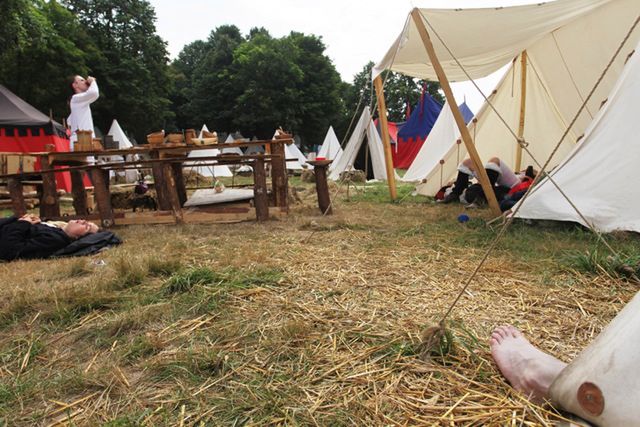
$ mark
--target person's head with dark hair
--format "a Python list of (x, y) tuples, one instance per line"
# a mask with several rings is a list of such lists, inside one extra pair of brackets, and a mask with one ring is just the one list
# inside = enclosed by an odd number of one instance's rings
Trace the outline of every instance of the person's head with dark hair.
[(89, 79), (86, 79), (79, 75), (72, 76), (70, 83), (70, 87), (73, 94), (81, 93), (87, 91), (91, 82)]
[(534, 166), (530, 165), (526, 168), (525, 175), (526, 176), (532, 179), (533, 179), (536, 177), (537, 173), (533, 168), (533, 167)]

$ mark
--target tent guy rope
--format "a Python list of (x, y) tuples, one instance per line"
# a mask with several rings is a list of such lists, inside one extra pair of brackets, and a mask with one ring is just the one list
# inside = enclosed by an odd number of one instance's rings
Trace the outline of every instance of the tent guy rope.
[[(544, 173), (554, 155), (557, 151), (560, 145), (564, 140), (589, 101), (632, 33), (635, 29), (640, 21), (639, 15), (614, 53), (612, 57), (580, 107), (569, 125), (561, 137), (558, 143), (541, 169), (538, 175), (521, 200), (485, 252), (482, 258), (462, 287), (456, 297), (438, 323), (438, 326), (428, 328), (424, 331), (421, 352), (423, 356), (428, 354), (436, 343), (437, 343), (444, 332), (445, 326), (445, 322), (475, 277), (497, 245), (500, 240), (512, 224), (516, 214), (531, 192), (537, 182)], [(548, 175), (547, 177), (569, 203), (572, 207), (598, 237), (599, 241), (603, 243), (614, 255), (619, 255), (584, 217), (568, 197)], [(456, 62), (462, 69), (464, 73), (468, 75), (466, 71), (455, 57), (449, 52)], [(437, 33), (434, 32), (441, 42), (444, 43)], [(635, 274), (632, 279), (639, 281)], [(505, 122), (506, 126), (511, 130)]]

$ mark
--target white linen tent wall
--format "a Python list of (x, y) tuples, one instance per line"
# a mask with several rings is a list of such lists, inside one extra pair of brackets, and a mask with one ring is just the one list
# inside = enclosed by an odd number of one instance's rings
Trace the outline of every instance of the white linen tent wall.
[(317, 157), (322, 157), (328, 160), (336, 160), (344, 152), (332, 126), (330, 126), (320, 149), (318, 152)]
[(350, 138), (345, 147), (343, 154), (330, 165), (330, 170), (329, 179), (338, 180), (342, 172), (352, 169), (358, 153), (366, 134), (373, 170), (373, 175), (376, 180), (387, 180), (385, 164), (383, 145), (377, 130), (372, 120), (369, 107), (367, 105), (364, 109)]
[[(497, 70), (525, 50), (528, 56), (524, 137), (537, 160), (544, 162), (604, 69), (640, 12), (640, 3), (636, 0), (559, 0), (548, 3), (494, 9), (421, 9), (422, 18), (431, 35), (432, 42), (446, 75), (452, 81), (468, 79), (435, 34), (444, 41), (472, 78), (479, 78)], [(414, 21), (409, 17), (401, 34), (380, 63), (372, 71), (374, 78), (385, 68), (415, 77), (433, 80), (437, 78), (429, 61)], [(515, 164), (516, 143), (514, 137), (499, 120), (494, 111), (485, 105), (477, 115), (478, 122), (469, 125), (480, 157), (484, 159), (497, 155), (511, 165)], [(636, 44), (640, 31), (636, 29), (573, 127), (560, 151), (553, 159), (552, 166), (559, 163), (570, 150), (577, 137), (582, 134), (621, 73), (626, 56)], [(520, 110), (520, 61), (516, 59), (490, 99), (513, 130), (517, 133)], [(450, 154), (445, 160), (444, 181), (454, 177), (455, 168)], [(419, 193), (434, 195), (439, 178), (419, 187)], [(523, 165), (534, 163), (523, 151)]]
[[(637, 116), (640, 109), (640, 43), (607, 101), (587, 130), (582, 141), (559, 167), (550, 173), (553, 180), (585, 217), (587, 221), (599, 231), (606, 232), (621, 230), (640, 232), (640, 220), (635, 177), (640, 163), (640, 145), (637, 141), (640, 130), (640, 122)], [(539, 183), (522, 205), (515, 216), (525, 218), (572, 221), (587, 225), (547, 177)]]
[[(190, 161), (185, 163), (185, 166), (191, 166), (190, 170), (206, 177), (229, 177), (234, 176), (227, 165), (206, 166), (205, 163), (211, 163), (211, 161)], [(188, 158), (197, 158), (217, 156), (221, 153), (217, 148), (210, 148), (212, 149), (190, 151)], [(209, 131), (205, 123), (200, 131), (199, 138), (202, 138), (204, 131), (210, 132)]]
[[(114, 141), (118, 142), (118, 147), (121, 149), (131, 148), (133, 146), (120, 126), (117, 120), (114, 119), (110, 128), (107, 135), (112, 136)], [(126, 183), (132, 183), (137, 181), (138, 177), (138, 171), (134, 169), (128, 169), (121, 172), (117, 171), (118, 175), (124, 175)], [(128, 161), (133, 161), (138, 160), (138, 155), (126, 155), (123, 160)]]

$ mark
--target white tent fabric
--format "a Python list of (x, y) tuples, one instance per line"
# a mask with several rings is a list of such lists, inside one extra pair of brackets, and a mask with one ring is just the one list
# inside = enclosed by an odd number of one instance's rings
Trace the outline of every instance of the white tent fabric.
[[(574, 22), (578, 23), (601, 7), (612, 7), (627, 10), (628, 15), (614, 24), (619, 28), (607, 37), (619, 41), (637, 15), (639, 4), (636, 0), (557, 0), (557, 1), (520, 6), (497, 8), (457, 9), (453, 0), (451, 9), (419, 9), (428, 30), (437, 55), (445, 72), (451, 81), (469, 80), (435, 34), (445, 41), (449, 49), (463, 65), (472, 78), (483, 77), (499, 69), (524, 50), (528, 49), (546, 37), (559, 38), (558, 30)], [(436, 74), (428, 59), (416, 26), (409, 14), (404, 28), (381, 62), (372, 69), (373, 78), (387, 68), (410, 76), (437, 80)], [(584, 33), (565, 41), (570, 44), (581, 39), (595, 40), (590, 34)], [(597, 50), (600, 38), (590, 45)], [(611, 27), (611, 21), (602, 24)]]
[[(640, 109), (640, 43), (607, 101), (587, 130), (582, 141), (559, 167), (550, 173), (556, 183), (582, 213), (590, 224), (602, 232), (621, 230), (640, 232), (639, 204), (634, 189), (635, 182), (632, 177), (636, 175), (640, 161), (640, 145), (635, 141), (640, 133), (640, 122), (637, 116)], [(572, 221), (587, 225), (548, 179), (544, 179), (533, 189), (531, 194), (523, 203), (516, 216), (526, 218)]]
[(460, 136), (460, 132), (457, 126), (452, 113), (447, 104), (445, 103), (427, 139), (411, 165), (401, 180), (406, 182), (417, 181), (424, 179), (430, 180), (433, 178), (428, 174), (440, 171), (438, 167), (440, 160), (445, 158), (448, 152)]
[[(497, 69), (524, 50), (527, 54), (526, 100), (524, 138), (537, 161), (542, 164), (554, 148), (640, 12), (640, 2), (633, 0), (558, 0), (550, 3), (502, 8), (472, 9), (420, 9), (422, 14), (463, 65), (473, 78), (481, 77)], [(401, 35), (374, 70), (374, 76), (386, 67), (415, 77), (435, 79), (435, 75), (414, 23), (410, 16)], [(469, 127), (481, 159), (498, 156), (511, 166), (515, 166), (516, 146), (515, 138), (492, 109), (485, 104)], [(551, 162), (556, 166), (571, 150), (578, 137), (582, 135), (620, 75), (626, 58), (640, 37), (640, 30), (636, 28), (567, 136), (563, 145)], [(517, 132), (520, 113), (520, 96), (521, 66), (520, 59), (516, 58), (505, 76), (489, 99), (513, 131)], [(438, 166), (427, 173), (427, 182), (418, 186), (419, 194), (433, 195), (441, 185), (454, 177), (458, 159), (463, 159), (468, 154), (462, 145), (459, 150), (453, 140), (446, 155), (440, 159), (429, 159)], [(427, 25), (445, 71), (452, 81), (466, 78), (429, 26)], [(522, 167), (537, 163), (524, 152)], [(439, 160), (446, 160), (440, 167)]]
[[(366, 134), (373, 170), (373, 175), (376, 180), (387, 180), (383, 145), (379, 134), (372, 120), (369, 106), (365, 107), (349, 140), (347, 143), (343, 153), (330, 165), (329, 179), (338, 180), (342, 172), (352, 170), (358, 153)], [(396, 173), (396, 180), (398, 178)]]
[(326, 135), (323, 143), (316, 157), (323, 157), (328, 160), (335, 160), (344, 152), (332, 126), (330, 126)]
[[(108, 135), (112, 136), (114, 141), (118, 142), (120, 150), (121, 149), (131, 148), (133, 146), (120, 126), (117, 120), (114, 119), (110, 128), (107, 134)], [(126, 169), (128, 170), (116, 172), (121, 176), (124, 175), (126, 183), (132, 183), (137, 181), (138, 177), (138, 171), (134, 169)], [(124, 160), (129, 161), (134, 161), (138, 159), (138, 155), (128, 155), (124, 156)], [(112, 158), (110, 161), (114, 161)]]
[[(191, 166), (190, 170), (206, 177), (229, 177), (234, 176), (227, 165), (206, 166), (205, 163), (211, 163), (211, 161), (191, 161), (184, 164), (187, 166)], [(220, 154), (220, 150), (216, 148), (211, 148), (204, 150), (196, 150), (189, 153), (188, 158), (197, 158), (217, 156)], [(199, 138), (202, 138), (204, 131), (210, 132), (209, 131), (205, 123), (200, 130)]]
[[(232, 147), (228, 148), (225, 148), (221, 149), (222, 153), (243, 155), (244, 154), (241, 149), (240, 147)], [(225, 141), (225, 143), (233, 143), (235, 140), (230, 133)]]
[[(291, 160), (286, 162), (286, 168), (289, 170), (300, 170), (304, 169), (303, 166), (306, 162), (306, 158), (304, 156), (294, 143), (288, 144), (290, 145), (285, 144), (285, 159), (297, 159), (295, 160)], [(280, 134), (279, 128), (274, 134), (273, 139), (276, 139), (276, 136)]]

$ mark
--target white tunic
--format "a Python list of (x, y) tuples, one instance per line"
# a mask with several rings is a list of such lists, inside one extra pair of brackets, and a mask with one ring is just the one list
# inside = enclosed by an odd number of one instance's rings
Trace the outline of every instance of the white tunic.
[(68, 123), (71, 131), (71, 135), (70, 139), (71, 143), (71, 148), (73, 151), (73, 146), (77, 140), (77, 136), (76, 132), (79, 130), (92, 130), (94, 138), (95, 135), (90, 104), (97, 100), (99, 96), (99, 90), (97, 82), (95, 80), (85, 92), (74, 94), (71, 99), (70, 104), (71, 113), (68, 118)]

